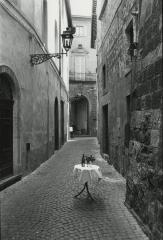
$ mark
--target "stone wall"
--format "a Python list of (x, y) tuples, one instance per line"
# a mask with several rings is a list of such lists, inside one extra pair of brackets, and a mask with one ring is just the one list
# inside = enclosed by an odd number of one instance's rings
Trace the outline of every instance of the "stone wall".
[(162, 239), (163, 235), (162, 215), (163, 213), (163, 198), (162, 200), (163, 193), (162, 189), (163, 177), (162, 150), (162, 132), (161, 128), (162, 122), (162, 104), (163, 89), (162, 72), (161, 43), (161, 9), (161, 1), (145, 1), (142, 3), (140, 23), (139, 42), (139, 47), (142, 51), (142, 65), (135, 64), (133, 67), (134, 74), (133, 81), (133, 86), (134, 90), (132, 94), (132, 109), (130, 135), (129, 158), (130, 163), (127, 178), (127, 186), (126, 201), (129, 205), (149, 228), (152, 233), (151, 238), (154, 239)]
[[(117, 170), (123, 174), (127, 180), (126, 205), (132, 209), (146, 226), (151, 239), (162, 239), (162, 208), (162, 194), (163, 196), (161, 185), (163, 180), (162, 163), (162, 100), (163, 92), (162, 69), (162, 45), (161, 41), (162, 31), (162, 22), (161, 1), (154, 0), (134, 1), (125, 1), (117, 2), (117, 10), (112, 18), (108, 27), (106, 20), (110, 10), (106, 7), (105, 11), (100, 23), (102, 29), (107, 29), (106, 34), (103, 36), (97, 29), (98, 61), (97, 75), (98, 83), (98, 102), (99, 106), (98, 121), (98, 136), (101, 147), (101, 152), (103, 152), (104, 139), (103, 128), (103, 117), (102, 119), (103, 107), (108, 106), (108, 150), (110, 163), (113, 163)], [(135, 54), (131, 59), (128, 53), (129, 46), (126, 31), (132, 20), (133, 22), (134, 34), (134, 40), (138, 42), (138, 47)], [(104, 89), (103, 80), (103, 66), (106, 65), (106, 86)], [(138, 15), (136, 16), (130, 13), (138, 11)]]
[[(125, 175), (127, 170), (128, 163), (128, 159), (127, 154), (128, 150), (125, 145), (125, 127), (127, 123), (127, 115), (126, 98), (131, 92), (131, 61), (127, 53), (128, 47), (129, 47), (125, 31), (129, 23), (132, 19), (131, 11), (134, 7), (135, 1), (121, 1), (123, 2), (116, 1), (116, 5), (117, 11), (115, 11), (115, 14), (109, 21), (111, 25), (107, 26), (107, 17), (110, 13), (110, 9), (107, 7), (101, 21), (101, 29), (102, 33), (106, 29), (108, 29), (105, 36), (102, 39), (102, 34), (97, 31), (98, 35), (97, 38), (97, 42), (101, 42), (101, 44), (98, 48), (98, 67), (97, 71), (99, 102), (98, 132), (99, 140), (101, 144), (101, 151), (103, 151), (104, 137), (102, 133), (103, 131), (103, 127), (102, 110), (103, 106), (108, 105), (108, 132), (109, 138), (108, 151), (111, 161), (114, 165), (118, 171)], [(105, 63), (106, 67), (106, 86), (104, 90), (103, 83), (103, 76), (102, 69)]]

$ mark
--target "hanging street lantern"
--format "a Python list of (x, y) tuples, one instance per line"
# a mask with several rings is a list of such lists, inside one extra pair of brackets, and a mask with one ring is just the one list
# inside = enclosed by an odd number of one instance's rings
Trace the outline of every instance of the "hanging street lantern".
[(64, 48), (66, 52), (64, 53), (65, 52), (60, 53), (44, 54), (32, 54), (30, 55), (31, 59), (30, 58), (31, 65), (37, 65), (42, 63), (54, 57), (55, 59), (55, 57), (59, 59), (61, 58), (61, 55), (66, 54), (67, 57), (67, 53), (70, 49), (72, 44), (73, 36), (74, 31), (75, 33), (74, 27), (71, 28), (67, 27), (65, 32), (64, 30), (62, 35), (61, 33), (62, 38), (63, 48)]
[(64, 30), (62, 35), (61, 33), (63, 46), (66, 52), (67, 53), (70, 49), (72, 44), (73, 36), (71, 29), (72, 28), (66, 28), (66, 30), (65, 32)]

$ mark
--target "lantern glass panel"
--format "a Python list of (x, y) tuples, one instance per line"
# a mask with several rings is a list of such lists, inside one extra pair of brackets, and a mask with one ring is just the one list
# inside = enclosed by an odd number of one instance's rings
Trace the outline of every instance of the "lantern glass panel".
[(69, 51), (69, 50), (71, 47), (73, 36), (70, 32), (66, 31), (62, 34), (62, 38), (63, 46), (66, 52)]

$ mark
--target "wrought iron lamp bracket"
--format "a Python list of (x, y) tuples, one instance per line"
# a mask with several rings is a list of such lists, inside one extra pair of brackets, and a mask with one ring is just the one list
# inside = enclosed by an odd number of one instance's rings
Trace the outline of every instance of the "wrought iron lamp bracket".
[(56, 58), (60, 59), (61, 57), (61, 55), (66, 54), (67, 57), (67, 51), (66, 53), (62, 53), (46, 54), (32, 54), (30, 55), (31, 59), (30, 58), (31, 65), (37, 65), (42, 63), (54, 57), (55, 58)]

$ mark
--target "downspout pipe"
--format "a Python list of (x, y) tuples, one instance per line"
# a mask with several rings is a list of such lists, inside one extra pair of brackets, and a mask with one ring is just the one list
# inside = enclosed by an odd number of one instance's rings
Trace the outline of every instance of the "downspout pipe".
[(73, 27), (72, 20), (71, 10), (70, 5), (70, 0), (65, 0), (66, 13), (67, 13), (68, 26), (71, 30), (72, 34), (76, 33), (75, 32), (75, 27)]

